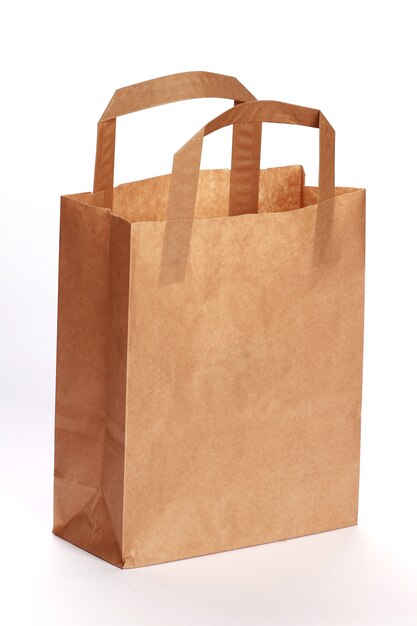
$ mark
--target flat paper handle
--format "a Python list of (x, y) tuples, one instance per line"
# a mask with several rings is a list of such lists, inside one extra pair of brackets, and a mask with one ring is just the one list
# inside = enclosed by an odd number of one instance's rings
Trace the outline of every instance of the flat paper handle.
[(99, 121), (104, 122), (129, 113), (136, 112), (161, 105), (189, 99), (206, 98), (219, 98), (230, 99), (240, 103), (257, 99), (235, 78), (220, 74), (205, 72), (184, 72), (150, 80), (117, 90)]
[[(94, 191), (105, 191), (105, 202), (111, 206), (114, 175), (116, 117), (145, 109), (183, 100), (209, 97), (231, 99), (237, 104), (253, 100), (254, 96), (234, 77), (206, 72), (185, 72), (151, 80), (117, 90), (99, 121), (98, 128), (94, 186)], [(242, 187), (255, 177), (260, 161), (260, 124), (254, 123), (234, 128), (232, 167), (233, 174), (232, 181), (235, 188)], [(253, 205), (253, 197), (244, 201), (231, 192), (231, 211), (248, 212), (248, 206), (243, 206), (251, 202), (250, 210), (257, 209), (257, 205)]]
[(273, 101), (254, 101), (239, 105), (221, 114), (205, 126), (177, 152), (174, 158), (167, 213), (167, 220), (193, 219), (196, 199), (203, 138), (207, 135), (219, 129), (232, 124), (236, 126), (256, 123), (260, 124), (264, 122), (294, 124), (318, 128), (320, 133), (319, 164), (319, 191), (318, 202), (334, 197), (335, 131), (324, 116), (319, 110)]

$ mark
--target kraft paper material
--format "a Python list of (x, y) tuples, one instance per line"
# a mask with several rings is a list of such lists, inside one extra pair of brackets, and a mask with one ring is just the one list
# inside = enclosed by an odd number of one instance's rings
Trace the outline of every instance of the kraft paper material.
[[(280, 540), (357, 524), (363, 335), (365, 190), (334, 187), (334, 130), (319, 111), (271, 101), (257, 102), (235, 78), (191, 71), (117, 91), (99, 124), (94, 192), (61, 197), (55, 457), (54, 533), (121, 568), (131, 568)], [(208, 124), (175, 155), (172, 174), (113, 187), (115, 116), (180, 99), (211, 96), (231, 98), (236, 105)], [(261, 126), (264, 121), (317, 126), (320, 134), (319, 187), (305, 187), (303, 168), (299, 165), (259, 170)], [(232, 168), (228, 170), (199, 170), (203, 136), (229, 124), (234, 124)]]

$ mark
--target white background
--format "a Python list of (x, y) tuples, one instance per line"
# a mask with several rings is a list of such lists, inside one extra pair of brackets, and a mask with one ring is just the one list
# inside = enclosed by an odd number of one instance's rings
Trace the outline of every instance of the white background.
[[(417, 624), (417, 527), (416, 274), (417, 267), (416, 144), (416, 36), (412, 2), (404, 2), (242, 1), (102, 2), (38, 0), (37, 2), (2, 2), (0, 21), (1, 95), (0, 347), (0, 541), (0, 622), (8, 625), (176, 625), (399, 626)], [(367, 277), (360, 522), (359, 527), (260, 547), (123, 572), (52, 536), (53, 433), (59, 195), (92, 190), (96, 124), (115, 88), (185, 70), (208, 70), (236, 76), (260, 99), (275, 99), (322, 109), (337, 131), (337, 184), (367, 187)], [(223, 100), (203, 100), (162, 107), (118, 120), (116, 183), (169, 172), (173, 154), (203, 124), (230, 105)], [(310, 184), (316, 181), (318, 137), (314, 129), (264, 125), (263, 165), (304, 163)], [(207, 138), (203, 166), (227, 167), (231, 153), (229, 128)]]

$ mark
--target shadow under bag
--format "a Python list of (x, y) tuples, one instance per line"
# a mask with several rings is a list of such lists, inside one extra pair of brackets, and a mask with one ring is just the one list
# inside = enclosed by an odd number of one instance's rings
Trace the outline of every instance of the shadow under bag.
[[(62, 197), (61, 210), (55, 453), (54, 533), (120, 567), (129, 568), (244, 547), (357, 524), (363, 336), (365, 190), (334, 187), (334, 131), (320, 111), (273, 101), (257, 101), (235, 78), (202, 72), (190, 72), (153, 80), (117, 91), (99, 123), (94, 191)], [(178, 100), (200, 97), (232, 98), (236, 105), (207, 124), (175, 154), (172, 174), (113, 187), (115, 120), (120, 115)], [(303, 167), (292, 166), (259, 170), (262, 122), (297, 124), (320, 129), (319, 187), (305, 187)], [(199, 170), (204, 135), (229, 125), (234, 126), (231, 170)]]

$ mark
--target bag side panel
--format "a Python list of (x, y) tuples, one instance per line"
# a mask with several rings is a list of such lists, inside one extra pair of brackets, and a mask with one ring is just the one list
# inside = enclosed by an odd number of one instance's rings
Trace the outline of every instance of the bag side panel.
[(103, 464), (104, 460), (108, 394), (109, 282), (110, 211), (98, 208), (63, 196), (61, 203), (59, 270), (55, 438), (54, 507), (53, 533), (115, 564), (121, 564), (120, 548), (121, 539), (115, 531), (102, 488)]
[(127, 359), (130, 269), (130, 247), (131, 225), (122, 219), (111, 215), (110, 247), (110, 267), (109, 271), (110, 285), (109, 326), (108, 404), (108, 413), (106, 425), (102, 479), (102, 485), (104, 498), (108, 508), (112, 526), (117, 537), (121, 556), (123, 552), (124, 478), (125, 450), (126, 393), (127, 379)]

